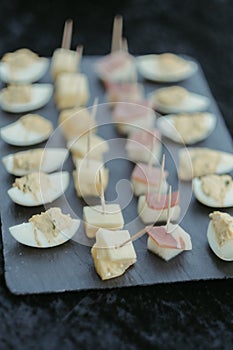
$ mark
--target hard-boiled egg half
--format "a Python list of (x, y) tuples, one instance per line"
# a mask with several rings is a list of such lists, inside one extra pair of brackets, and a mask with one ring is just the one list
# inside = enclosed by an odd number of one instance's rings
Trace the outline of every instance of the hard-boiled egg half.
[(210, 103), (208, 98), (202, 95), (191, 92), (184, 88), (180, 86), (172, 86), (170, 87), (160, 88), (156, 90), (149, 97), (150, 100), (154, 108), (160, 112), (165, 113), (189, 113), (203, 111), (207, 109)]
[(15, 122), (1, 128), (0, 131), (1, 138), (7, 143), (11, 145), (18, 146), (28, 146), (37, 144), (42, 142), (48, 139), (51, 134), (53, 130), (53, 127), (51, 122), (45, 118), (39, 115), (35, 114), (26, 114), (20, 118)]
[(161, 133), (168, 138), (175, 142), (188, 145), (196, 143), (202, 141), (210, 135), (214, 129), (216, 124), (216, 116), (210, 113), (194, 113), (190, 114), (167, 115), (158, 119), (157, 121), (157, 125)]
[(207, 206), (211, 207), (222, 208), (229, 207), (233, 206), (233, 183), (231, 175), (222, 175), (212, 174), (210, 175), (206, 175), (202, 177), (193, 179), (193, 190), (194, 194), (198, 201)]
[(191, 147), (186, 148), (182, 148), (179, 152), (179, 164), (178, 175), (181, 180), (188, 181), (192, 180), (192, 178), (210, 174), (222, 174), (230, 172), (233, 168), (233, 155), (230, 153), (224, 152), (203, 147), (197, 147), (195, 148)]
[(47, 210), (39, 215), (34, 215), (30, 218), (28, 223), (22, 223), (22, 224), (10, 227), (9, 230), (11, 234), (18, 242), (31, 247), (42, 248), (48, 248), (60, 245), (66, 242), (72, 238), (77, 231), (80, 224), (80, 220), (73, 219), (68, 215), (62, 213), (60, 208), (53, 207)]
[(57, 172), (49, 175), (41, 172), (36, 172), (16, 179), (12, 186), (8, 191), (8, 195), (9, 195), (13, 202), (23, 206), (27, 206), (31, 207), (53, 202), (63, 194), (67, 188), (69, 184), (69, 173), (65, 171), (63, 172)]
[(171, 82), (169, 83), (180, 81), (188, 78), (196, 72), (198, 68), (197, 64), (191, 60), (185, 59), (177, 55), (170, 53), (165, 53), (161, 54), (152, 54), (141, 56), (137, 58), (137, 66), (141, 75), (145, 78), (149, 80), (163, 82)]
[(209, 215), (211, 220), (210, 220), (207, 231), (207, 237), (210, 247), (217, 256), (221, 259), (227, 261), (233, 261), (233, 217), (226, 213), (215, 211)]
[(27, 112), (38, 109), (42, 107), (48, 103), (52, 96), (53, 88), (52, 84), (43, 84), (23, 85), (11, 85), (1, 90), (0, 95), (0, 105), (3, 110), (12, 113), (22, 113)]
[(11, 174), (18, 176), (23, 176), (31, 173), (37, 171), (41, 171), (47, 173), (52, 172), (62, 167), (63, 164), (67, 158), (69, 154), (68, 150), (65, 148), (37, 148), (39, 149), (34, 149), (26, 151), (19, 152), (5, 156), (2, 160), (5, 167), (7, 171)]

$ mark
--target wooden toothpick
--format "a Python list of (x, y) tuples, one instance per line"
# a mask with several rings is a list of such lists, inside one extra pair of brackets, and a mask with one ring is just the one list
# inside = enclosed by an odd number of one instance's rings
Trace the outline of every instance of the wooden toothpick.
[(121, 38), (121, 50), (127, 53), (128, 53), (128, 42), (126, 38)]
[(106, 206), (104, 193), (104, 189), (102, 175), (101, 169), (99, 169), (99, 175), (100, 191), (100, 195), (102, 210), (103, 214), (107, 213), (106, 212)]
[(160, 202), (162, 189), (162, 184), (164, 175), (165, 159), (165, 154), (163, 154), (161, 168), (160, 178), (159, 182), (158, 195), (158, 202)]
[(132, 242), (138, 239), (142, 236), (149, 231), (149, 229), (153, 227), (153, 225), (149, 225), (151, 226), (147, 226), (142, 229), (132, 236), (130, 238), (114, 248), (120, 248), (124, 246), (130, 242)]
[(76, 47), (76, 51), (80, 57), (80, 61), (81, 61), (83, 53), (83, 45), (79, 45)]
[(168, 231), (171, 217), (170, 209), (171, 207), (171, 199), (172, 187), (170, 184), (169, 188), (168, 203), (167, 214), (167, 218), (166, 229), (168, 233)]
[(122, 38), (123, 20), (122, 16), (120, 15), (118, 15), (114, 17), (113, 29), (112, 36), (112, 40), (111, 51), (112, 53), (120, 50), (121, 42)]
[(65, 49), (69, 50), (71, 45), (72, 32), (73, 24), (73, 20), (71, 19), (67, 19), (69, 20), (66, 20), (64, 27), (62, 42), (61, 48)]

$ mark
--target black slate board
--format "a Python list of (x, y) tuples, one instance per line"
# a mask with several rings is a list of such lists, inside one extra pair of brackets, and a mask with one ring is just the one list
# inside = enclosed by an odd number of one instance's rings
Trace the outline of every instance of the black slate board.
[[(27, 294), (110, 288), (194, 280), (219, 279), (233, 276), (233, 264), (221, 261), (210, 251), (206, 238), (206, 231), (208, 223), (208, 214), (212, 211), (198, 203), (191, 196), (191, 188), (190, 183), (178, 183), (176, 173), (177, 151), (181, 147), (164, 139), (164, 148), (166, 155), (166, 168), (170, 171), (169, 180), (174, 188), (178, 187), (181, 193), (182, 220), (181, 224), (190, 234), (192, 238), (193, 248), (192, 252), (186, 252), (167, 263), (150, 253), (146, 249), (146, 236), (134, 243), (139, 261), (121, 277), (103, 282), (99, 278), (94, 269), (90, 251), (89, 243), (85, 237), (82, 225), (74, 239), (62, 246), (46, 250), (33, 249), (19, 244), (10, 236), (8, 228), (13, 225), (26, 221), (33, 214), (43, 211), (44, 207), (26, 208), (13, 204), (6, 193), (15, 178), (7, 173), (0, 163), (1, 197), (0, 205), (2, 224), (3, 249), (5, 264), (5, 279), (10, 291), (16, 294)], [(106, 192), (106, 200), (120, 203), (124, 208), (123, 213), (127, 227), (132, 234), (142, 227), (142, 223), (137, 218), (137, 199), (131, 195), (129, 183), (123, 179), (129, 179), (133, 168), (133, 163), (116, 157), (125, 157), (123, 149), (125, 140), (120, 138), (111, 123), (99, 127), (98, 134), (107, 139), (112, 139), (111, 151), (105, 158), (116, 158), (106, 163), (110, 170), (110, 185)], [(202, 93), (211, 99), (210, 111), (217, 115), (217, 124), (215, 132), (197, 146), (204, 146), (225, 151), (232, 152), (232, 142), (221, 115), (210, 92), (202, 71), (200, 69), (193, 77), (185, 81), (181, 85), (195, 92)], [(104, 102), (104, 90), (93, 72), (93, 64), (96, 57), (84, 57), (82, 65), (83, 72), (87, 74), (89, 79), (91, 92), (91, 103), (95, 96), (99, 96), (99, 102)], [(81, 217), (83, 202), (76, 197), (72, 180), (64, 198), (57, 200), (53, 205), (61, 205), (65, 211)], [(37, 112), (52, 120), (55, 127), (58, 114), (52, 100), (50, 103)], [(97, 119), (102, 123), (107, 123), (112, 120), (108, 105), (99, 106)], [(10, 146), (0, 141), (0, 157), (18, 151), (17, 147)], [(19, 116), (0, 112), (0, 127), (12, 122)], [(57, 133), (49, 145), (64, 146), (64, 141)], [(147, 93), (161, 85), (148, 82), (143, 82)], [(72, 171), (74, 167), (70, 158), (64, 165), (64, 169)], [(48, 74), (41, 82), (49, 82), (50, 78)], [(227, 211), (233, 215), (232, 210)]]

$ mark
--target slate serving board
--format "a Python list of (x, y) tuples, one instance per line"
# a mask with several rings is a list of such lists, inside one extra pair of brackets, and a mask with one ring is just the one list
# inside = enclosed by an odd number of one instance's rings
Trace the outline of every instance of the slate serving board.
[[(233, 276), (233, 264), (219, 260), (210, 250), (206, 238), (206, 232), (209, 220), (208, 215), (212, 210), (198, 203), (192, 196), (190, 183), (179, 182), (176, 175), (177, 159), (177, 152), (181, 146), (164, 139), (163, 145), (166, 156), (166, 168), (169, 172), (169, 180), (174, 189), (179, 188), (181, 195), (181, 226), (192, 236), (193, 250), (182, 254), (167, 263), (147, 251), (145, 236), (134, 243), (137, 254), (137, 263), (122, 276), (105, 282), (101, 281), (95, 271), (90, 253), (90, 247), (92, 243), (85, 236), (82, 223), (74, 239), (59, 247), (44, 250), (26, 247), (15, 241), (11, 236), (8, 227), (27, 221), (31, 216), (44, 210), (43, 206), (32, 208), (22, 207), (11, 202), (7, 192), (14, 180), (13, 176), (9, 175), (0, 162), (0, 190), (1, 198), (0, 205), (2, 225), (2, 233), (5, 274), (6, 283), (11, 292), (17, 294), (26, 294), (111, 288), (185, 281), (229, 278)], [(110, 152), (106, 155), (105, 160), (110, 172), (110, 183), (106, 192), (106, 201), (120, 203), (123, 210), (126, 227), (132, 235), (143, 226), (141, 222), (137, 217), (137, 200), (132, 194), (129, 180), (134, 164), (126, 159), (124, 147), (125, 141), (116, 131), (111, 121), (111, 112), (108, 105), (104, 104), (98, 107), (97, 119), (99, 123), (98, 134), (108, 140), (110, 147)], [(217, 117), (217, 123), (215, 131), (204, 141), (197, 145), (204, 146), (232, 153), (232, 140), (209, 89), (200, 66), (198, 71), (194, 76), (180, 84), (186, 88), (209, 97), (211, 101), (209, 111), (215, 113)], [(77, 198), (71, 176), (70, 186), (63, 197), (54, 202), (52, 206), (61, 206), (64, 211), (81, 218), (84, 201)], [(82, 71), (88, 75), (91, 93), (90, 105), (93, 101), (95, 96), (99, 96), (99, 103), (105, 102), (104, 89), (92, 70), (96, 57), (84, 57), (82, 64)], [(52, 99), (48, 105), (36, 112), (50, 119), (56, 128), (58, 113)], [(0, 111), (0, 127), (16, 120), (20, 115), (14, 115)], [(0, 156), (19, 151), (18, 147), (9, 146), (0, 140)], [(47, 146), (66, 146), (62, 137), (57, 130)], [(145, 81), (139, 77), (143, 83), (147, 94), (161, 85)], [(72, 162), (69, 158), (63, 169), (72, 173), (74, 167)], [(50, 82), (50, 77), (48, 73), (40, 82)], [(232, 215), (233, 210), (229, 208), (228, 212)], [(94, 204), (93, 200), (87, 204)], [(28, 148), (19, 148), (23, 150)]]

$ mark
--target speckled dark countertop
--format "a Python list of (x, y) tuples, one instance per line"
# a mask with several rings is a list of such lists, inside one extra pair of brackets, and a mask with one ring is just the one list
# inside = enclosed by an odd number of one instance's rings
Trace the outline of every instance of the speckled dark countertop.
[[(233, 280), (201, 282), (133, 288), (113, 291), (100, 291), (17, 297), (9, 293), (5, 285), (3, 271), (3, 262), (1, 259), (0, 276), (1, 281), (0, 292), (0, 349), (90, 349), (94, 348), (105, 349), (141, 349), (145, 347), (156, 349), (233, 349)], [(85, 45), (85, 54), (103, 54), (108, 51), (112, 18), (115, 13), (123, 13), (125, 20), (125, 33), (129, 40), (130, 49), (133, 54), (152, 52), (170, 51), (187, 54), (195, 57), (201, 63), (213, 94), (233, 135), (233, 101), (232, 97), (233, 85), (233, 0), (181, 0), (176, 2), (171, 0), (91, 1), (68, 1), (59, 2), (44, 0), (38, 2), (14, 0), (0, 2), (0, 54), (20, 47), (27, 46), (41, 54), (49, 56), (59, 44), (64, 19), (71, 16), (75, 21), (75, 33), (72, 44), (81, 43)]]

